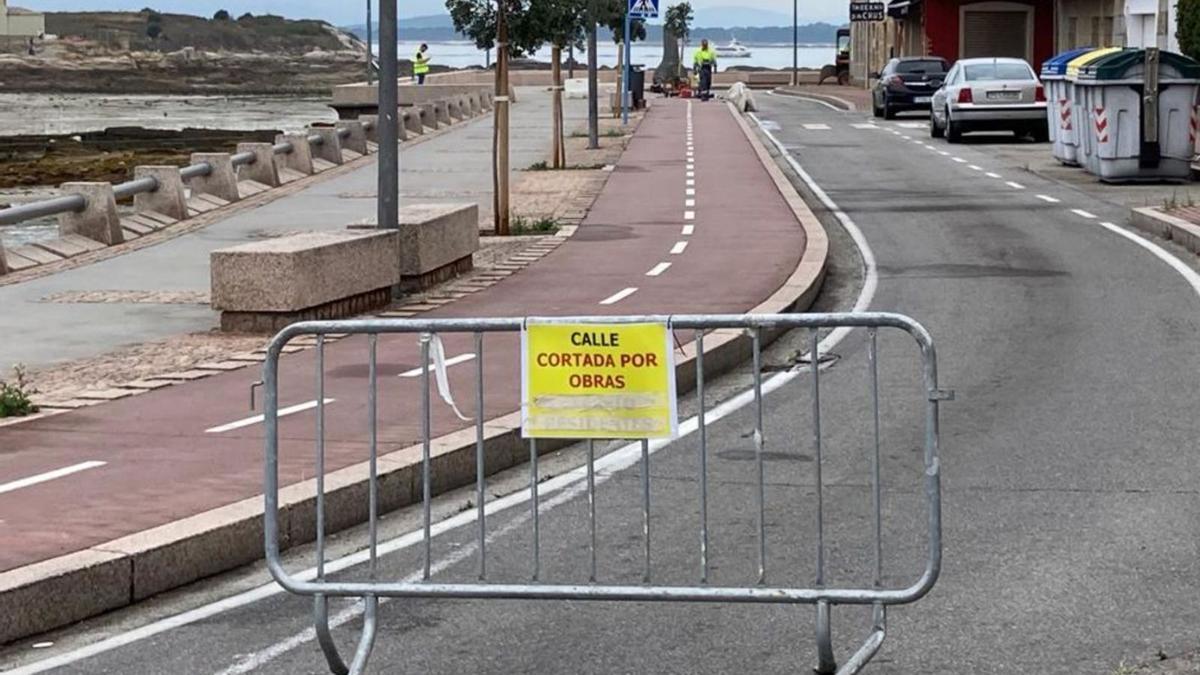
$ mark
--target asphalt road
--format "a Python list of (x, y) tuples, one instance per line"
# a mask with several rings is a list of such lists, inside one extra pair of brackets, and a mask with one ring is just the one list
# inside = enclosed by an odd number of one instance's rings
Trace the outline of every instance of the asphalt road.
[[(1198, 293), (1176, 269), (1100, 223), (1123, 224), (1126, 212), (996, 160), (984, 141), (956, 147), (933, 141), (911, 121), (872, 124), (861, 114), (835, 112), (810, 103), (764, 97), (760, 118), (862, 232), (877, 261), (878, 285), (869, 306), (908, 313), (928, 327), (938, 345), (942, 384), (957, 394), (941, 411), (945, 561), (942, 577), (928, 597), (889, 613), (889, 635), (868, 673), (1113, 673), (1119, 664), (1194, 647), (1200, 606), (1194, 407)], [(396, 600), (384, 605), (372, 673), (528, 672), (655, 673), (798, 672), (813, 664), (812, 611), (808, 607), (495, 601)], [(323, 662), (307, 628), (308, 601), (271, 594), (59, 668), (60, 673), (319, 673)], [(867, 460), (871, 437), (865, 336), (859, 330), (832, 348), (836, 358), (821, 374), (828, 585), (869, 585), (872, 565)], [(811, 373), (800, 372), (765, 397), (767, 580), (770, 585), (811, 586), (815, 567)], [(919, 370), (911, 339), (891, 332), (880, 337), (883, 447), (885, 585), (903, 587), (919, 575), (924, 553)], [(712, 584), (752, 586), (756, 580), (754, 407), (745, 405), (708, 427)], [(653, 454), (651, 461), (653, 579), (665, 584), (696, 583), (698, 572), (698, 437), (693, 433)], [(604, 472), (598, 492), (600, 579), (634, 584), (641, 580), (643, 556), (639, 463)], [(551, 479), (542, 494), (542, 581), (587, 581), (587, 499), (578, 481), (553, 492)], [(251, 570), (58, 635), (47, 656), (114, 635), (254, 584), (257, 572)], [(520, 503), (489, 518), (489, 569), (494, 580), (520, 581), (532, 572), (528, 503)], [(433, 548), (437, 579), (471, 580), (477, 573), (476, 531), (470, 525), (438, 535)], [(833, 217), (824, 214), (840, 252), (825, 309), (850, 307), (861, 284)], [(836, 653), (843, 660), (868, 630), (867, 610), (835, 608)], [(421, 569), (421, 547), (412, 545), (384, 558), (379, 576), (404, 579)], [(578, 465), (581, 451), (573, 449), (546, 460), (543, 469), (557, 476)], [(790, 335), (767, 359), (779, 366), (804, 345), (804, 335)], [(749, 382), (744, 371), (719, 381), (710, 404)], [(458, 492), (438, 501), (439, 517), (453, 517), (471, 495)], [(418, 522), (410, 510), (390, 517), (389, 532), (409, 532)], [(360, 626), (351, 608), (336, 636), (347, 648)], [(489, 492), (518, 494), (523, 475), (509, 472)], [(29, 658), (28, 644), (2, 656)]]

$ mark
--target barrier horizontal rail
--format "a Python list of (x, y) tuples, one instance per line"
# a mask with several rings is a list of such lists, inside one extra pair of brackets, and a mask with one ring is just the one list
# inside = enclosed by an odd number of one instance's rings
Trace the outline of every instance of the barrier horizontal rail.
[[(0, 226), (13, 225), (29, 220), (62, 214), (78, 212), (87, 208), (87, 200), (83, 195), (71, 194), (45, 200), (16, 205), (0, 210)], [(114, 198), (121, 199), (132, 197), (138, 194), (154, 192), (158, 189), (158, 181), (152, 177), (146, 177), (113, 185)], [(180, 167), (180, 175), (183, 180), (209, 175), (212, 171), (212, 167), (207, 161)], [(231, 163), (235, 167), (253, 164), (256, 160), (255, 154), (248, 152), (231, 154)], [(272, 145), (273, 154), (290, 154), (294, 149), (290, 141)], [(306, 137), (310, 144), (320, 145), (324, 142), (322, 137), (314, 134)], [(351, 131), (346, 128), (340, 128), (337, 133), (340, 138), (349, 138)], [(364, 120), (364, 129), (371, 129), (374, 125), (371, 120)]]
[[(593, 441), (588, 440), (586, 466), (590, 569), (586, 582), (550, 583), (540, 579), (539, 482), (537, 439), (529, 440), (529, 485), (532, 538), (532, 583), (488, 581), (488, 539), (484, 429), (484, 335), (523, 332), (530, 318), (461, 319), (380, 319), (304, 322), (285, 327), (270, 343), (264, 365), (265, 502), (264, 529), (266, 560), (273, 578), (289, 592), (314, 597), (315, 631), (333, 673), (363, 673), (374, 642), (379, 598), (427, 598), (810, 604), (816, 609), (817, 673), (856, 673), (875, 655), (886, 635), (886, 607), (919, 601), (934, 586), (941, 570), (941, 508), (937, 405), (951, 396), (938, 388), (936, 351), (930, 334), (913, 319), (893, 312), (778, 315), (670, 315), (537, 318), (538, 323), (603, 324), (663, 323), (670, 331), (693, 331), (698, 434), (699, 563), (696, 583), (654, 584), (651, 545), (650, 441), (633, 441), (630, 452), (640, 443), (644, 563), (642, 584), (604, 582), (597, 575), (597, 463)], [(772, 559), (768, 547), (764, 452), (762, 337), (764, 332), (807, 328), (811, 393), (816, 562), (812, 588), (767, 582)], [(873, 553), (872, 583), (861, 587), (831, 585), (826, 577), (821, 372), (819, 354), (819, 331), (865, 328), (871, 420), (868, 424)], [(749, 337), (753, 363), (754, 456), (757, 475), (754, 484), (757, 581), (740, 585), (715, 585), (710, 577), (709, 469), (705, 402), (704, 335), (711, 330), (743, 330)], [(431, 372), (443, 358), (440, 335), (474, 335), (476, 495), (478, 582), (440, 581), (432, 576), (431, 455)], [(924, 409), (923, 496), (927, 508), (925, 564), (921, 573), (908, 585), (884, 586), (878, 333), (882, 328), (907, 332), (919, 348)], [(378, 579), (378, 346), (380, 335), (410, 334), (418, 338), (420, 371), (419, 385), (422, 449), (420, 479), (423, 516), (423, 573), (418, 581), (390, 581)], [(325, 335), (366, 334), (369, 477), (367, 501), (368, 581), (329, 580), (325, 574)], [(279, 408), (280, 358), (289, 340), (302, 335), (315, 335), (316, 441), (315, 465), (316, 579), (299, 579), (284, 568), (280, 559)], [(329, 597), (362, 598), (365, 602), (364, 629), (350, 667), (342, 660), (327, 625)], [(836, 604), (872, 607), (871, 633), (838, 670), (832, 648), (831, 611)], [(728, 490), (733, 483), (722, 481), (719, 489)]]

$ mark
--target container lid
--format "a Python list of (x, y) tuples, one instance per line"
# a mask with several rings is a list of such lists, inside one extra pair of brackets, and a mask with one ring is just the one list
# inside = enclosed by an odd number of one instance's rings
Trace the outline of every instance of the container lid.
[[(1080, 80), (1126, 80), (1133, 79), (1140, 80), (1144, 78), (1145, 49), (1128, 49), (1107, 55), (1081, 66), (1078, 76)], [(1185, 79), (1200, 80), (1200, 62), (1181, 54), (1160, 50), (1159, 59), (1159, 79)]]
[(1072, 80), (1076, 79), (1082, 66), (1095, 60), (1114, 53), (1122, 51), (1122, 49), (1117, 47), (1109, 47), (1092, 50), (1083, 54), (1070, 61), (1067, 66), (1066, 74), (1067, 80)]
[(1061, 76), (1066, 74), (1068, 63), (1082, 55), (1095, 50), (1093, 47), (1083, 47), (1066, 51), (1056, 55), (1042, 64), (1041, 72), (1041, 76)]

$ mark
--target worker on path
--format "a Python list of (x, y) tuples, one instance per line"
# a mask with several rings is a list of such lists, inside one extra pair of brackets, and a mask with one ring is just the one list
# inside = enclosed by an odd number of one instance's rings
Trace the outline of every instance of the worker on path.
[(710, 47), (707, 39), (702, 39), (700, 46), (694, 53), (693, 66), (699, 75), (699, 91), (701, 100), (706, 100), (711, 97), (712, 74), (716, 70), (717, 60), (715, 51)]
[(427, 54), (428, 48), (428, 44), (422, 43), (416, 53), (413, 64), (413, 72), (418, 84), (423, 86), (426, 76), (429, 71), (429, 63), (431, 59)]

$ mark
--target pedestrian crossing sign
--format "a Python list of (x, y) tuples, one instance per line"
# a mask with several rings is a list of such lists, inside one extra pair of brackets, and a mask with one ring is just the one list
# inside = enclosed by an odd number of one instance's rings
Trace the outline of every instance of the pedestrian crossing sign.
[(659, 14), (658, 5), (659, 0), (629, 0), (629, 17), (644, 19), (657, 18)]

